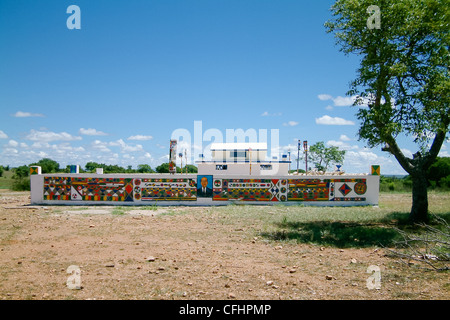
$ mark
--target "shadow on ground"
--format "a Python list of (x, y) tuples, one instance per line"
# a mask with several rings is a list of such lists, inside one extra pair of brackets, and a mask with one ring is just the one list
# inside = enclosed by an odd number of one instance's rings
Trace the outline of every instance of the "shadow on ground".
[(261, 236), (267, 239), (278, 241), (295, 241), (299, 243), (314, 243), (314, 244), (344, 248), (357, 247), (355, 248), (378, 246), (389, 247), (395, 244), (395, 241), (401, 240), (401, 236), (394, 227), (402, 229), (408, 228), (407, 219), (409, 213), (404, 213), (394, 212), (381, 221), (361, 222), (316, 221), (302, 222), (285, 220), (273, 224), (277, 227), (274, 231), (260, 233)]

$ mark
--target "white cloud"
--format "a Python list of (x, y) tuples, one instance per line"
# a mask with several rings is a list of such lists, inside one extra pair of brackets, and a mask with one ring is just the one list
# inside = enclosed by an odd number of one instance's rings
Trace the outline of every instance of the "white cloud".
[(14, 148), (18, 146), (19, 144), (18, 142), (14, 140), (10, 140), (8, 143), (8, 146), (13, 147), (14, 147)]
[(91, 147), (101, 152), (112, 152), (110, 151), (112, 150), (107, 147), (108, 143), (103, 142), (99, 140), (96, 140), (91, 143)]
[(353, 105), (354, 101), (356, 100), (356, 96), (348, 97), (343, 97), (339, 96), (337, 97), (332, 99), (334, 103), (335, 106), (349, 106)]
[(7, 139), (8, 137), (8, 135), (1, 130), (0, 131), (0, 139)]
[(316, 123), (316, 124), (327, 125), (353, 125), (356, 124), (352, 121), (337, 117), (331, 117), (327, 115), (325, 115), (323, 116), (315, 119)]
[(319, 93), (318, 98), (323, 101), (327, 100), (331, 100), (333, 97), (331, 95), (327, 94), (320, 94)]
[(14, 148), (5, 148), (2, 153), (2, 154), (7, 155), (13, 155), (18, 154), (18, 150)]
[(124, 139), (120, 139), (118, 140), (113, 142), (109, 142), (109, 146), (120, 146), (121, 148), (122, 153), (131, 152), (143, 151), (143, 146), (139, 144), (135, 146), (132, 146), (127, 144), (122, 140)]
[(294, 121), (288, 121), (287, 123), (283, 123), (283, 126), (294, 126), (298, 125), (298, 122)]
[(263, 116), (281, 116), (282, 114), (281, 112), (273, 113), (272, 114), (267, 111), (264, 112), (260, 115)]
[(333, 146), (337, 147), (342, 150), (350, 150), (358, 149), (360, 148), (356, 145), (351, 145), (347, 143), (342, 141), (330, 140), (325, 143), (329, 146)]
[(44, 115), (42, 114), (37, 113), (33, 113), (27, 112), (17, 111), (14, 115), (13, 113), (13, 117), (20, 117), (18, 118), (25, 117), (44, 117)]
[(29, 134), (25, 137), (25, 139), (33, 141), (47, 142), (52, 141), (69, 141), (82, 140), (82, 138), (78, 136), (74, 136), (68, 133), (64, 132), (58, 133), (47, 131), (39, 131), (32, 129)]
[(355, 101), (357, 96), (348, 97), (344, 97), (340, 96), (334, 98), (334, 97), (328, 94), (320, 94), (319, 93), (318, 98), (323, 101), (330, 100), (332, 100), (334, 104), (334, 106), (351, 106), (354, 102)]
[(100, 131), (95, 130), (97, 129), (90, 128), (86, 129), (82, 128), (80, 128), (79, 133), (83, 135), (96, 136), (106, 136), (107, 134), (107, 133)]
[(329, 111), (330, 111), (334, 109), (333, 106), (329, 105), (328, 106), (324, 108)]
[(410, 149), (402, 148), (401, 150), (404, 155), (405, 156), (412, 159), (413, 155), (412, 151), (408, 150)]
[[(340, 96), (334, 97), (330, 95), (326, 94), (321, 94), (317, 96), (319, 97), (318, 98), (323, 101), (329, 100), (333, 101), (334, 106), (339, 107), (341, 107), (352, 106), (359, 96), (358, 95), (354, 95), (349, 97), (344, 97)], [(367, 106), (370, 100), (369, 98), (362, 98), (362, 104), (358, 105), (361, 107)], [(327, 110), (333, 110), (332, 106), (326, 106)], [(384, 100), (381, 101), (384, 103)]]
[(153, 139), (153, 137), (149, 135), (134, 135), (136, 136), (131, 136), (126, 139), (129, 140), (133, 140), (144, 141)]
[(345, 134), (341, 134), (339, 139), (342, 141), (350, 141), (351, 139), (347, 136)]

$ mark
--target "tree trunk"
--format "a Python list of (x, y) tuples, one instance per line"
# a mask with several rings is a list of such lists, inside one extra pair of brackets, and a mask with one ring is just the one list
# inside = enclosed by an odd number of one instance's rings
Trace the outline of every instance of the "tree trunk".
[(412, 206), (409, 218), (412, 223), (428, 222), (429, 217), (428, 214), (428, 201), (427, 192), (428, 182), (426, 176), (425, 170), (418, 170), (411, 174), (412, 182)]

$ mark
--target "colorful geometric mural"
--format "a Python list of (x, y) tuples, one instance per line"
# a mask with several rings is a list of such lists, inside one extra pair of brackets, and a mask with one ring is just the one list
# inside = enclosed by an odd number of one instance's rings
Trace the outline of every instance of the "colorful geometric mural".
[(367, 184), (366, 179), (323, 179), (330, 184), (330, 194), (329, 201), (364, 201), (367, 199), (364, 197), (359, 197), (367, 192)]
[(380, 165), (372, 165), (371, 168), (371, 175), (380, 175)]
[(214, 179), (213, 184), (213, 200), (218, 201), (236, 200), (249, 201), (286, 201), (287, 191), (287, 179)]
[(329, 200), (329, 183), (319, 179), (288, 179), (288, 185), (289, 189), (287, 197), (287, 201), (325, 201)]
[(197, 193), (196, 182), (193, 178), (153, 179), (146, 178), (148, 179), (134, 179), (134, 196), (135, 200), (140, 201), (164, 200), (179, 201), (195, 201), (197, 198)]
[(60, 177), (44, 177), (44, 185), (43, 192), (44, 200), (70, 200), (70, 194), (71, 190), (70, 179), (72, 178)]
[(334, 179), (306, 178), (256, 179), (230, 179), (209, 175), (200, 175), (183, 178), (108, 178), (72, 176), (72, 177), (44, 176), (43, 200), (97, 201), (141, 202), (146, 201), (195, 201), (199, 198), (209, 198), (215, 201), (264, 201), (268, 202), (303, 201), (366, 201), (365, 195), (367, 191), (367, 181), (363, 178), (352, 179), (344, 178)]
[(132, 194), (133, 191), (132, 178), (91, 178), (69, 177), (46, 177), (44, 179), (44, 200), (53, 200), (94, 201), (133, 201)]

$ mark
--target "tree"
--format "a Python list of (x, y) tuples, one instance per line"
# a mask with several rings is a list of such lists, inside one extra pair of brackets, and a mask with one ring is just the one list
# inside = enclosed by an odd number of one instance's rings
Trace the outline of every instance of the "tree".
[(51, 159), (47, 158), (43, 158), (37, 162), (29, 165), (30, 166), (36, 165), (37, 166), (41, 166), (42, 173), (55, 173), (59, 171), (59, 163)]
[(448, 183), (450, 180), (450, 157), (438, 157), (435, 162), (431, 165), (427, 172), (427, 177), (430, 181), (434, 181), (434, 183), (438, 184), (439, 187), (449, 187), (450, 185)]
[(320, 141), (315, 144), (310, 146), (308, 153), (308, 156), (314, 164), (318, 170), (322, 171), (326, 171), (330, 165), (335, 164), (342, 164), (346, 151), (344, 150), (339, 150), (337, 146), (325, 147), (324, 142)]
[(185, 173), (187, 168), (187, 173), (198, 173), (198, 169), (195, 165), (191, 165), (190, 164), (186, 165), (183, 169), (183, 173), (184, 171)]
[(142, 165), (138, 165), (137, 170), (138, 173), (152, 173), (156, 172), (151, 168), (151, 166), (147, 164), (140, 164)]
[(21, 191), (30, 190), (30, 179), (28, 178), (30, 171), (29, 166), (25, 165), (23, 165), (13, 169), (14, 175), (13, 173), (12, 179), (13, 177), (13, 182), (11, 186), (12, 190), (17, 191)]
[[(327, 32), (334, 34), (341, 51), (347, 55), (352, 53), (359, 55), (360, 63), (355, 80), (351, 82), (348, 95), (357, 97), (355, 105), (368, 105), (359, 109), (357, 116), (360, 121), (359, 138), (367, 141), (369, 147), (384, 146), (383, 150), (393, 155), (405, 171), (410, 174), (412, 181), (412, 206), (409, 218), (413, 222), (424, 222), (428, 221), (427, 170), (434, 162), (448, 133), (450, 118), (449, 41), (449, 1), (430, 0), (426, 1), (416, 0), (338, 0), (331, 8), (334, 18), (326, 23)], [(404, 155), (398, 143), (399, 138), (409, 138), (415, 142), (418, 150), (411, 158)], [(380, 28), (374, 27), (369, 21), (374, 14), (370, 11), (373, 5), (378, 6), (380, 15)]]
[(169, 163), (162, 163), (162, 164), (156, 167), (155, 169), (157, 173), (169, 173)]
[(13, 169), (14, 174), (13, 174), (12, 178), (15, 179), (20, 179), (28, 177), (30, 172), (29, 166), (25, 165), (24, 165), (17, 167)]
[(87, 162), (85, 166), (85, 171), (89, 172), (93, 172), (97, 169), (95, 168), (103, 168), (104, 166), (103, 164), (99, 164), (95, 162)]
[[(162, 163), (162, 164), (156, 167), (155, 169), (157, 173), (169, 173), (169, 163)], [(176, 171), (177, 173), (181, 173), (181, 168), (177, 166), (176, 167)], [(183, 169), (183, 172), (185, 172), (185, 169)], [(190, 170), (192, 170), (191, 168)]]

